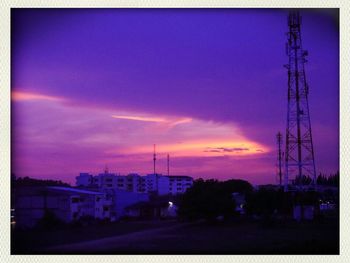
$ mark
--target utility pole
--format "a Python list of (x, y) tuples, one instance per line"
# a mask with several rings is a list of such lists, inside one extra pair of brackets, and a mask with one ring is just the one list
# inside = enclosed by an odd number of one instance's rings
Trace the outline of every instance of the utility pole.
[(278, 171), (279, 185), (282, 186), (282, 153), (281, 149), (282, 143), (282, 134), (279, 132), (278, 131), (277, 137), (278, 153)]

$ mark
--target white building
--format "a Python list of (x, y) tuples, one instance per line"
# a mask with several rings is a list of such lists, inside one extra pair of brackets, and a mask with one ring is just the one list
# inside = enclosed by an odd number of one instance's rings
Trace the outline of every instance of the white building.
[(169, 176), (169, 193), (173, 194), (173, 195), (185, 193), (188, 188), (192, 187), (193, 183), (193, 178), (192, 178), (188, 176)]
[(164, 176), (160, 174), (149, 174), (145, 176), (141, 176), (135, 173), (124, 176), (105, 172), (100, 174), (96, 176), (86, 173), (81, 173), (76, 179), (76, 186), (83, 187), (96, 187), (103, 190), (106, 189), (115, 189), (138, 193), (150, 193), (154, 192), (160, 195), (172, 194), (173, 195), (186, 193), (184, 192), (193, 185), (193, 179), (188, 176)]
[(93, 175), (92, 175), (88, 173), (80, 173), (79, 177), (76, 177), (76, 185), (79, 186), (87, 186), (93, 184)]

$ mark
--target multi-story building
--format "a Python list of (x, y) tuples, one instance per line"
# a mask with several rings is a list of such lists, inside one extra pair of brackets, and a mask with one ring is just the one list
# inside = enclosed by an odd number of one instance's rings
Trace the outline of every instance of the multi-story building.
[(93, 175), (92, 175), (88, 173), (79, 173), (81, 174), (77, 177), (76, 178), (76, 185), (79, 186), (85, 186), (92, 185), (94, 183), (93, 179)]
[(160, 174), (149, 174), (145, 176), (141, 176), (135, 173), (124, 176), (105, 172), (94, 176), (90, 174), (86, 173), (81, 173), (76, 179), (76, 186), (85, 187), (95, 187), (101, 189), (114, 189), (121, 190), (138, 193), (156, 193), (162, 195), (172, 194), (173, 195), (186, 193), (184, 192), (193, 185), (193, 178), (186, 176), (164, 176)]
[(193, 183), (193, 178), (192, 178), (188, 176), (169, 176), (169, 192), (174, 195), (181, 193), (179, 194), (181, 194), (185, 193), (188, 188), (192, 187)]

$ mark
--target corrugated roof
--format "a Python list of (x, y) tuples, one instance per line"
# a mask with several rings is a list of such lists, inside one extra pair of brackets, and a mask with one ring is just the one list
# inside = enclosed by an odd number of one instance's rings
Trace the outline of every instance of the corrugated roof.
[(101, 192), (85, 190), (76, 188), (67, 187), (51, 186), (50, 187), (46, 187), (49, 189), (61, 191), (71, 192), (73, 193), (90, 194), (95, 194), (93, 195), (100, 194), (104, 194)]

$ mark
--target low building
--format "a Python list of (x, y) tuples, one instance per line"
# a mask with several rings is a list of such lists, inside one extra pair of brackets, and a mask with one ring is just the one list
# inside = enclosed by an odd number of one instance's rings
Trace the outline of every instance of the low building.
[(41, 186), (39, 187), (21, 187), (16, 189), (15, 204), (15, 217), (16, 226), (23, 227), (33, 227), (44, 217), (45, 213), (50, 212), (58, 219), (67, 223), (74, 221), (86, 216), (99, 219), (109, 218), (110, 216), (112, 202), (106, 198), (106, 194), (101, 192), (80, 189), (68, 187), (50, 186)]
[(133, 204), (125, 208), (125, 215), (132, 218), (145, 219), (164, 219), (175, 218), (177, 215), (177, 207), (174, 203), (173, 201), (159, 200), (150, 200), (152, 201), (145, 202), (145, 201)]
[(145, 193), (140, 193), (127, 191), (116, 189), (107, 189), (109, 190), (105, 190), (105, 192), (109, 200), (112, 200), (111, 212), (112, 212), (111, 218), (111, 222), (119, 219), (125, 216), (126, 215), (125, 210), (125, 208), (136, 203), (149, 201), (149, 195)]

